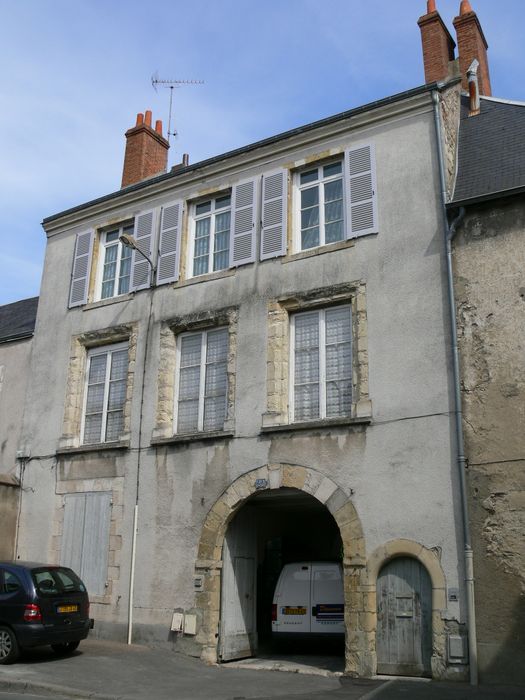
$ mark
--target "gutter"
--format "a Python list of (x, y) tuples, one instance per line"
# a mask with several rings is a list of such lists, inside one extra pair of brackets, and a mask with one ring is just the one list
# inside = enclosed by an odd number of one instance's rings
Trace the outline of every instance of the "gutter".
[(473, 554), (471, 542), (467, 496), (466, 473), (466, 461), (464, 443), (460, 377), (459, 355), (457, 337), (455, 296), (452, 263), (452, 241), (465, 216), (465, 208), (461, 208), (457, 217), (448, 225), (444, 157), (441, 137), (442, 129), (438, 91), (433, 91), (435, 125), (438, 153), (441, 193), (441, 198), (446, 248), (447, 280), (453, 367), (457, 465), (459, 479), (464, 543), (464, 557), (467, 613), (468, 647), (470, 679), (470, 684), (474, 686), (478, 685), (477, 635), (476, 629), (473, 563)]
[(9, 342), (26, 339), (30, 338), (34, 335), (34, 331), (22, 332), (6, 336), (0, 338), (0, 344), (3, 344)]

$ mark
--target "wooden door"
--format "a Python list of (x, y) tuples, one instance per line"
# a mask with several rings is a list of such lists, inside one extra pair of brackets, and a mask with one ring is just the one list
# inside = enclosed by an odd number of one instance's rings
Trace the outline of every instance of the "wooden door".
[(431, 624), (431, 602), (432, 592), (430, 578), (427, 571), (417, 560), (406, 557), (399, 557), (386, 564), (380, 572), (377, 583), (377, 635), (376, 639), (377, 661), (377, 672), (381, 674), (423, 676), (431, 676), (432, 631)]
[(249, 657), (255, 655), (257, 644), (256, 621), (256, 524), (254, 512), (249, 506), (245, 506), (230, 523), (225, 538), (223, 550), (223, 564), (221, 582), (221, 610), (219, 652), (220, 660), (225, 661)]

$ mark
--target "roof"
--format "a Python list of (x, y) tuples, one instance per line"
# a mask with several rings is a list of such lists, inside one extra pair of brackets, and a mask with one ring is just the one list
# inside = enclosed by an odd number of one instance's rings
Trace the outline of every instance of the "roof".
[(45, 218), (42, 223), (44, 227), (48, 224), (64, 216), (76, 213), (95, 205), (109, 201), (126, 193), (137, 191), (163, 181), (178, 177), (239, 155), (243, 155), (255, 150), (284, 140), (303, 133), (351, 118), (363, 113), (376, 109), (438, 89), (439, 90), (459, 82), (460, 78), (450, 80), (446, 83), (434, 82), (393, 95), (337, 114), (293, 129), (185, 167), (179, 168), (139, 182), (109, 194), (55, 214)]
[(7, 305), (0, 306), (0, 343), (14, 340), (18, 340), (32, 336), (34, 331), (35, 325), (38, 302), (38, 297), (21, 300)]
[(454, 194), (450, 205), (457, 206), (525, 191), (525, 103), (514, 102), (483, 97), (480, 100), (480, 114), (472, 117), (468, 117), (469, 107), (469, 97), (462, 97), (458, 152), (458, 170)]

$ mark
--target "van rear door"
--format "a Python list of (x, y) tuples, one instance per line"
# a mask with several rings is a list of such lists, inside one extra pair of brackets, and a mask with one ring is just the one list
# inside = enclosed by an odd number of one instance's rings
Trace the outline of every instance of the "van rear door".
[(340, 563), (313, 563), (311, 575), (311, 633), (317, 633), (344, 634), (345, 630), (344, 621), (344, 597), (342, 571)]
[(310, 633), (310, 586), (311, 565), (307, 563), (294, 563), (285, 565), (281, 573), (276, 589), (274, 600), (277, 608), (276, 613), (276, 620), (272, 625), (273, 631), (281, 633)]

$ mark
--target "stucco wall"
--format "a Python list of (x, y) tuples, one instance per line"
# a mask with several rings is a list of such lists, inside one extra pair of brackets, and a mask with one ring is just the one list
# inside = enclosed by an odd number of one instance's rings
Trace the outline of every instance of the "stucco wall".
[(20, 446), (19, 441), (21, 431), (27, 385), (29, 374), (32, 339), (0, 343), (0, 474), (12, 474), (17, 472), (16, 453)]
[(507, 681), (514, 680), (525, 681), (524, 665), (515, 662), (525, 656), (525, 511), (525, 283), (523, 273), (525, 266), (525, 199), (521, 196), (499, 204), (481, 206), (468, 213), (455, 245), (454, 255), (465, 430), (470, 496), (470, 513), (475, 554), (475, 568), (478, 638), (481, 677)]
[[(241, 155), (215, 171), (205, 172), (176, 191), (169, 191), (125, 204), (113, 201), (111, 210), (55, 229), (48, 242), (32, 371), (43, 368), (29, 406), (25, 432), (34, 453), (46, 457), (31, 464), (25, 479), (29, 489), (22, 514), (22, 556), (59, 556), (61, 494), (65, 488), (61, 474), (69, 473), (67, 490), (113, 489), (120, 511), (112, 535), (114, 579), (108, 603), (93, 604), (99, 634), (126, 634), (133, 513), (138, 488), (139, 504), (134, 624), (138, 640), (170, 641), (169, 625), (174, 608), (195, 610), (196, 596), (193, 585), (198, 545), (206, 515), (223, 492), (241, 475), (270, 463), (297, 463), (328, 477), (351, 496), (363, 527), (365, 555), (398, 538), (420, 543), (439, 555), (448, 586), (460, 589), (459, 603), (443, 601), (439, 617), (464, 620), (460, 521), (450, 413), (449, 374), (445, 331), (447, 323), (443, 289), (443, 249), (433, 115), (428, 95), (406, 111), (398, 105), (382, 114), (294, 138), (279, 152), (267, 146), (251, 156), (251, 162)], [(131, 217), (141, 210), (173, 201), (174, 197), (194, 198), (206, 191), (217, 191), (276, 166), (296, 167), (364, 142), (376, 144), (379, 233), (305, 255), (291, 255), (202, 278), (66, 311), (75, 232)], [(350, 283), (366, 286), (368, 390), (372, 409), (372, 423), (265, 434), (261, 429), (267, 408), (267, 342), (269, 306), (278, 298)], [(157, 419), (161, 335), (173, 319), (199, 314), (221, 315), (225, 309), (236, 309), (235, 401), (231, 423), (233, 435), (214, 440), (152, 445)], [(82, 470), (74, 453), (54, 457), (63, 429), (72, 336), (125, 324), (137, 324), (137, 342), (131, 414), (131, 450), (98, 452), (94, 463), (105, 459), (115, 464), (115, 476)], [(141, 391), (149, 316), (149, 349), (145, 367), (143, 404)], [(140, 411), (144, 411), (139, 452)]]

